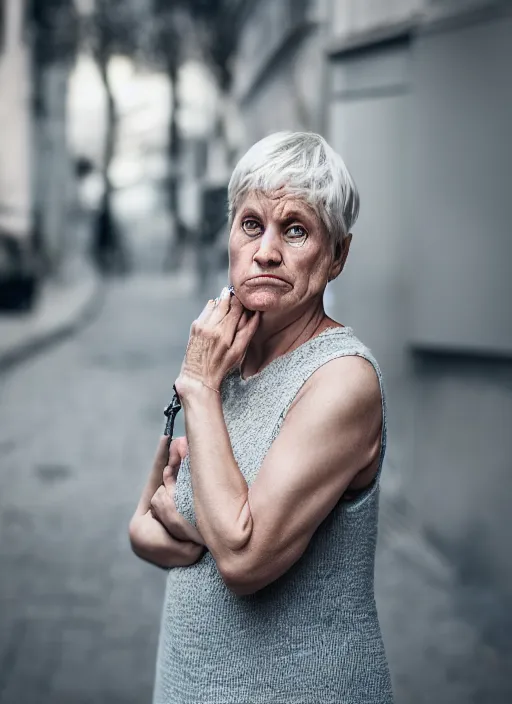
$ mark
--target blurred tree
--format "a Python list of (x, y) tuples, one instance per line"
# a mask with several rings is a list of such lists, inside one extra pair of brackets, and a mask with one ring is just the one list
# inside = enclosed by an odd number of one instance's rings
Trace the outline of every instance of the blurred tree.
[(233, 0), (192, 0), (189, 5), (193, 18), (199, 23), (203, 39), (202, 47), (205, 60), (209, 63), (216, 75), (220, 89), (226, 93), (231, 89), (232, 69), (231, 62), (237, 46), (238, 32), (241, 15), (248, 2), (233, 2)]
[[(169, 159), (170, 163), (169, 190), (169, 207), (175, 223), (176, 254), (181, 250), (189, 232), (178, 216), (178, 201), (179, 165), (181, 149), (177, 117), (179, 110), (178, 76), (180, 67), (184, 61), (192, 56), (200, 59), (208, 64), (217, 80), (218, 89), (227, 96), (231, 86), (231, 59), (236, 48), (237, 29), (241, 6), (247, 4), (246, 0), (235, 2), (231, 0), (152, 0), (153, 20), (153, 59), (165, 69), (171, 85), (172, 101), (169, 126)], [(171, 252), (169, 264), (170, 268), (175, 268), (179, 261)], [(222, 119), (219, 119), (219, 132), (224, 128)]]
[[(32, 239), (35, 252), (42, 269), (47, 272), (56, 266), (45, 247), (42, 222), (43, 218), (42, 210), (45, 204), (46, 190), (45, 163), (40, 163), (43, 158), (45, 138), (44, 131), (46, 119), (51, 110), (48, 102), (50, 98), (46, 89), (46, 77), (52, 68), (58, 65), (70, 66), (75, 58), (78, 45), (78, 16), (74, 4), (69, 0), (28, 0), (27, 5), (27, 24), (32, 42), (32, 108), (34, 119), (34, 142), (36, 150), (35, 155), (33, 213)], [(66, 140), (64, 131), (60, 136), (61, 140)], [(53, 132), (53, 139), (57, 139), (57, 133)], [(58, 147), (54, 140), (53, 147)]]
[[(53, 63), (74, 61), (78, 43), (78, 16), (74, 4), (69, 0), (30, 0), (29, 11), (30, 23), (33, 29), (33, 47), (34, 67), (39, 78), (43, 67)], [(37, 94), (39, 100), (38, 107), (44, 110), (41, 92)]]
[(179, 135), (176, 122), (177, 104), (177, 83), (179, 67), (192, 51), (200, 55), (213, 71), (221, 91), (227, 93), (231, 86), (232, 75), (231, 60), (236, 48), (238, 22), (241, 14), (241, 8), (247, 3), (230, 0), (153, 0), (154, 26), (154, 58), (161, 63), (166, 70), (172, 87), (173, 103), (171, 114), (169, 147), (171, 160), (179, 156)]
[[(179, 108), (178, 83), (178, 72), (185, 53), (185, 42), (190, 33), (190, 16), (185, 0), (153, 0), (153, 21), (152, 59), (165, 70), (169, 80), (171, 88), (172, 103), (169, 115), (169, 140), (168, 138), (170, 167), (169, 198), (169, 207), (176, 222), (177, 219), (177, 184), (178, 176), (177, 169), (180, 153), (180, 142), (176, 116)], [(181, 223), (177, 223), (178, 229)]]
[(98, 213), (93, 242), (93, 254), (100, 267), (106, 272), (125, 272), (128, 268), (127, 254), (120, 231), (112, 212), (112, 185), (109, 172), (115, 150), (117, 133), (118, 119), (114, 94), (109, 73), (109, 67), (112, 57), (122, 55), (134, 57), (139, 53), (141, 32), (139, 20), (144, 16), (144, 3), (140, 4), (132, 0), (94, 0), (83, 21), (83, 40), (96, 62), (105, 92), (107, 104), (107, 123), (104, 152), (101, 167), (104, 189)]
[[(205, 59), (212, 69), (217, 80), (217, 84), (222, 97), (220, 103), (225, 109), (229, 105), (232, 85), (233, 71), (233, 59), (237, 50), (239, 33), (244, 15), (250, 7), (252, 0), (193, 0), (193, 11), (202, 31), (203, 41), (201, 42)], [(219, 112), (217, 120), (217, 133), (224, 141), (231, 162), (236, 154), (230, 147), (231, 141), (227, 133), (228, 125), (226, 118), (226, 110)]]

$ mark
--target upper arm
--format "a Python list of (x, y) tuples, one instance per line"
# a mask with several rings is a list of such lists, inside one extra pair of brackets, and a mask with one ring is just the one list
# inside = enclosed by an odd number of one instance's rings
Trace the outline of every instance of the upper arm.
[(224, 578), (235, 593), (248, 594), (262, 588), (286, 572), (302, 555), (315, 531), (335, 506), (356, 475), (374, 461), (380, 450), (382, 412), (380, 385), (373, 366), (361, 356), (347, 356), (332, 360), (321, 367), (309, 378), (288, 413), (248, 493), (248, 508), (252, 517), (253, 529), (248, 544), (225, 565)]

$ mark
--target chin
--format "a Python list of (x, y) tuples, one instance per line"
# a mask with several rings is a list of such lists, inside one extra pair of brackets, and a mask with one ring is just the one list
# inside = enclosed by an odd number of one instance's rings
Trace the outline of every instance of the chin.
[(249, 310), (262, 312), (282, 309), (283, 305), (283, 296), (274, 292), (262, 291), (254, 291), (249, 294), (244, 295), (242, 302), (244, 306)]

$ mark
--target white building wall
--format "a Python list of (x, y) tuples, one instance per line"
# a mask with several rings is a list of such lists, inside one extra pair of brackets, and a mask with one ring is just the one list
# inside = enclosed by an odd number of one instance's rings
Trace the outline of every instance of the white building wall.
[(318, 130), (322, 127), (323, 110), (324, 52), (329, 0), (291, 1), (255, 0), (240, 32), (239, 48), (234, 63), (234, 96), (240, 107), (244, 129), (242, 150), (270, 132), (286, 129), (303, 129)]
[(409, 22), (417, 18), (427, 21), (441, 20), (452, 16), (456, 17), (466, 13), (499, 5), (501, 0), (332, 0), (332, 22), (331, 26), (332, 38), (337, 39), (347, 39), (354, 36)]
[(55, 63), (45, 68), (43, 76), (43, 89), (45, 105), (45, 114), (38, 119), (37, 130), (36, 152), (34, 162), (34, 176), (39, 180), (36, 195), (40, 214), (45, 253), (52, 271), (57, 272), (64, 259), (73, 248), (72, 238), (74, 234), (70, 224), (77, 198), (76, 185), (71, 157), (68, 145), (67, 120), (67, 95), (69, 76), (69, 66), (65, 63)]
[[(334, 284), (334, 317), (353, 327), (380, 360), (388, 392), (389, 432), (383, 491), (400, 501), (401, 519), (411, 532), (426, 537), (450, 567), (454, 591), (447, 597), (456, 603), (460, 588), (489, 601), (467, 617), (472, 628), (485, 630), (489, 658), (501, 668), (505, 631), (501, 643), (488, 602), (504, 614), (512, 598), (512, 553), (509, 548), (512, 438), (512, 282), (512, 256), (507, 191), (512, 180), (512, 144), (510, 138), (512, 84), (509, 79), (512, 41), (512, 9), (509, 3), (432, 1), (425, 4), (416, 30), (408, 40), (360, 46), (332, 60), (328, 138), (347, 161), (361, 192), (361, 213), (344, 273)], [(391, 670), (406, 679), (410, 676), (402, 671), (403, 645), (391, 636)], [(423, 694), (398, 687), (397, 702), (421, 701)], [(435, 645), (447, 661), (452, 657), (450, 640)], [(336, 31), (339, 40), (342, 20), (338, 17)], [(384, 627), (393, 619), (383, 612)], [(466, 664), (468, 684), (473, 674)], [(489, 693), (493, 685), (489, 668)], [(433, 627), (424, 623), (425, 634)], [(482, 700), (495, 701), (490, 694)]]
[(25, 0), (0, 0), (4, 5), (4, 36), (0, 46), (0, 227), (11, 235), (22, 239), (28, 236), (31, 225), (30, 148), (30, 58), (23, 23), (25, 8)]
[(333, 0), (333, 14), (332, 33), (334, 37), (346, 37), (356, 34), (373, 30), (379, 27), (391, 25), (408, 20), (424, 8), (425, 0)]
[(330, 285), (334, 301), (330, 310), (334, 318), (354, 328), (355, 332), (375, 353), (384, 374), (388, 396), (388, 444), (383, 482), (384, 488), (399, 486), (412, 463), (414, 430), (411, 410), (413, 402), (409, 380), (411, 361), (408, 355), (407, 345), (411, 316), (410, 297), (413, 274), (408, 266), (411, 231), (410, 220), (410, 186), (407, 161), (411, 82), (409, 44), (403, 43), (375, 53), (357, 55), (336, 63), (332, 68), (330, 87), (332, 96), (328, 125), (328, 138), (334, 149), (342, 155), (358, 186), (361, 200), (360, 215), (353, 229), (353, 240), (345, 268), (341, 276)]

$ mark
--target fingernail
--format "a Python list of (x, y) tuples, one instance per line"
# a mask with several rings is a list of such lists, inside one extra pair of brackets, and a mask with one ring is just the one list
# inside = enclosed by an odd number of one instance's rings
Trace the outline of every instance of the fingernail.
[(222, 290), (220, 295), (220, 299), (224, 299), (229, 298), (230, 294), (229, 289), (226, 287), (225, 286)]

